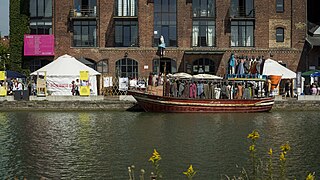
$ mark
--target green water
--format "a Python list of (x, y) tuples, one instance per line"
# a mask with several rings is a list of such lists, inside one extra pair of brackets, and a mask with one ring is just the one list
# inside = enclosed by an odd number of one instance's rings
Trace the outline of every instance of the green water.
[(162, 157), (160, 165), (164, 179), (172, 180), (185, 179), (183, 173), (191, 163), (197, 172), (195, 179), (220, 179), (226, 175), (230, 176), (239, 175), (240, 168), (235, 166), (244, 167), (250, 172), (247, 134), (255, 129), (259, 131), (261, 136), (257, 144), (257, 152), (264, 162), (269, 148), (274, 148), (274, 167), (277, 172), (279, 146), (288, 141), (292, 148), (287, 157), (287, 169), (290, 179), (305, 179), (307, 173), (315, 171), (317, 176), (320, 172), (320, 122), (319, 118), (320, 112), (313, 111), (301, 112), (283, 111), (273, 111), (269, 113), (249, 114), (242, 113), (236, 114), (219, 113), (183, 114), (159, 114), (139, 112), (96, 112), (0, 112), (0, 179), (11, 179), (15, 177), (34, 179), (45, 177), (49, 179), (128, 179), (127, 167), (134, 164), (137, 172), (143, 167), (146, 171), (145, 179), (148, 179), (152, 166), (148, 160), (155, 147)]

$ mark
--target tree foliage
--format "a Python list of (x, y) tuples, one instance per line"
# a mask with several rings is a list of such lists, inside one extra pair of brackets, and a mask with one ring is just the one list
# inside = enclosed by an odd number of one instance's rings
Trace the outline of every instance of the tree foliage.
[(22, 72), (23, 54), (23, 50), (24, 34), (30, 33), (29, 32), (29, 1), (27, 0), (10, 0), (10, 46), (9, 50), (10, 54), (10, 58), (7, 64), (8, 64), (7, 69), (18, 71)]

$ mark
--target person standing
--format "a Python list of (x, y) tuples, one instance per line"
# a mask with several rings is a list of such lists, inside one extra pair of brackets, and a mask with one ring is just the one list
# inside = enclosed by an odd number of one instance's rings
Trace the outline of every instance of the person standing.
[(80, 87), (80, 84), (79, 79), (76, 79), (75, 86), (75, 95), (78, 96), (80, 95), (79, 91)]
[(72, 81), (71, 84), (71, 88), (72, 96), (76, 95), (75, 94), (75, 81)]

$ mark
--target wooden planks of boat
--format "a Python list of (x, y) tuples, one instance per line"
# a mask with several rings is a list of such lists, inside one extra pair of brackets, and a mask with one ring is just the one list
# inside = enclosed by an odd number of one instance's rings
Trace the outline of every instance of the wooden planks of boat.
[(266, 112), (271, 110), (274, 103), (274, 98), (265, 98), (243, 99), (192, 99), (190, 98), (186, 99), (171, 97), (166, 97), (157, 95), (153, 95), (138, 91), (129, 90), (127, 95), (132, 95), (136, 99), (138, 104), (147, 112)]

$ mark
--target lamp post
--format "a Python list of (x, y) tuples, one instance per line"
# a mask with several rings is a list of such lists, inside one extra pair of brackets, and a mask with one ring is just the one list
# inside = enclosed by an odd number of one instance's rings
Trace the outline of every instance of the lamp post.
[[(164, 55), (165, 47), (164, 37), (161, 34), (160, 38), (160, 42), (158, 46), (158, 54), (160, 59), (160, 63), (158, 64), (161, 64), (161, 61)], [(165, 60), (164, 69), (164, 75), (163, 90), (163, 96), (165, 96), (166, 86), (166, 62)], [(157, 77), (160, 78), (162, 77)]]

